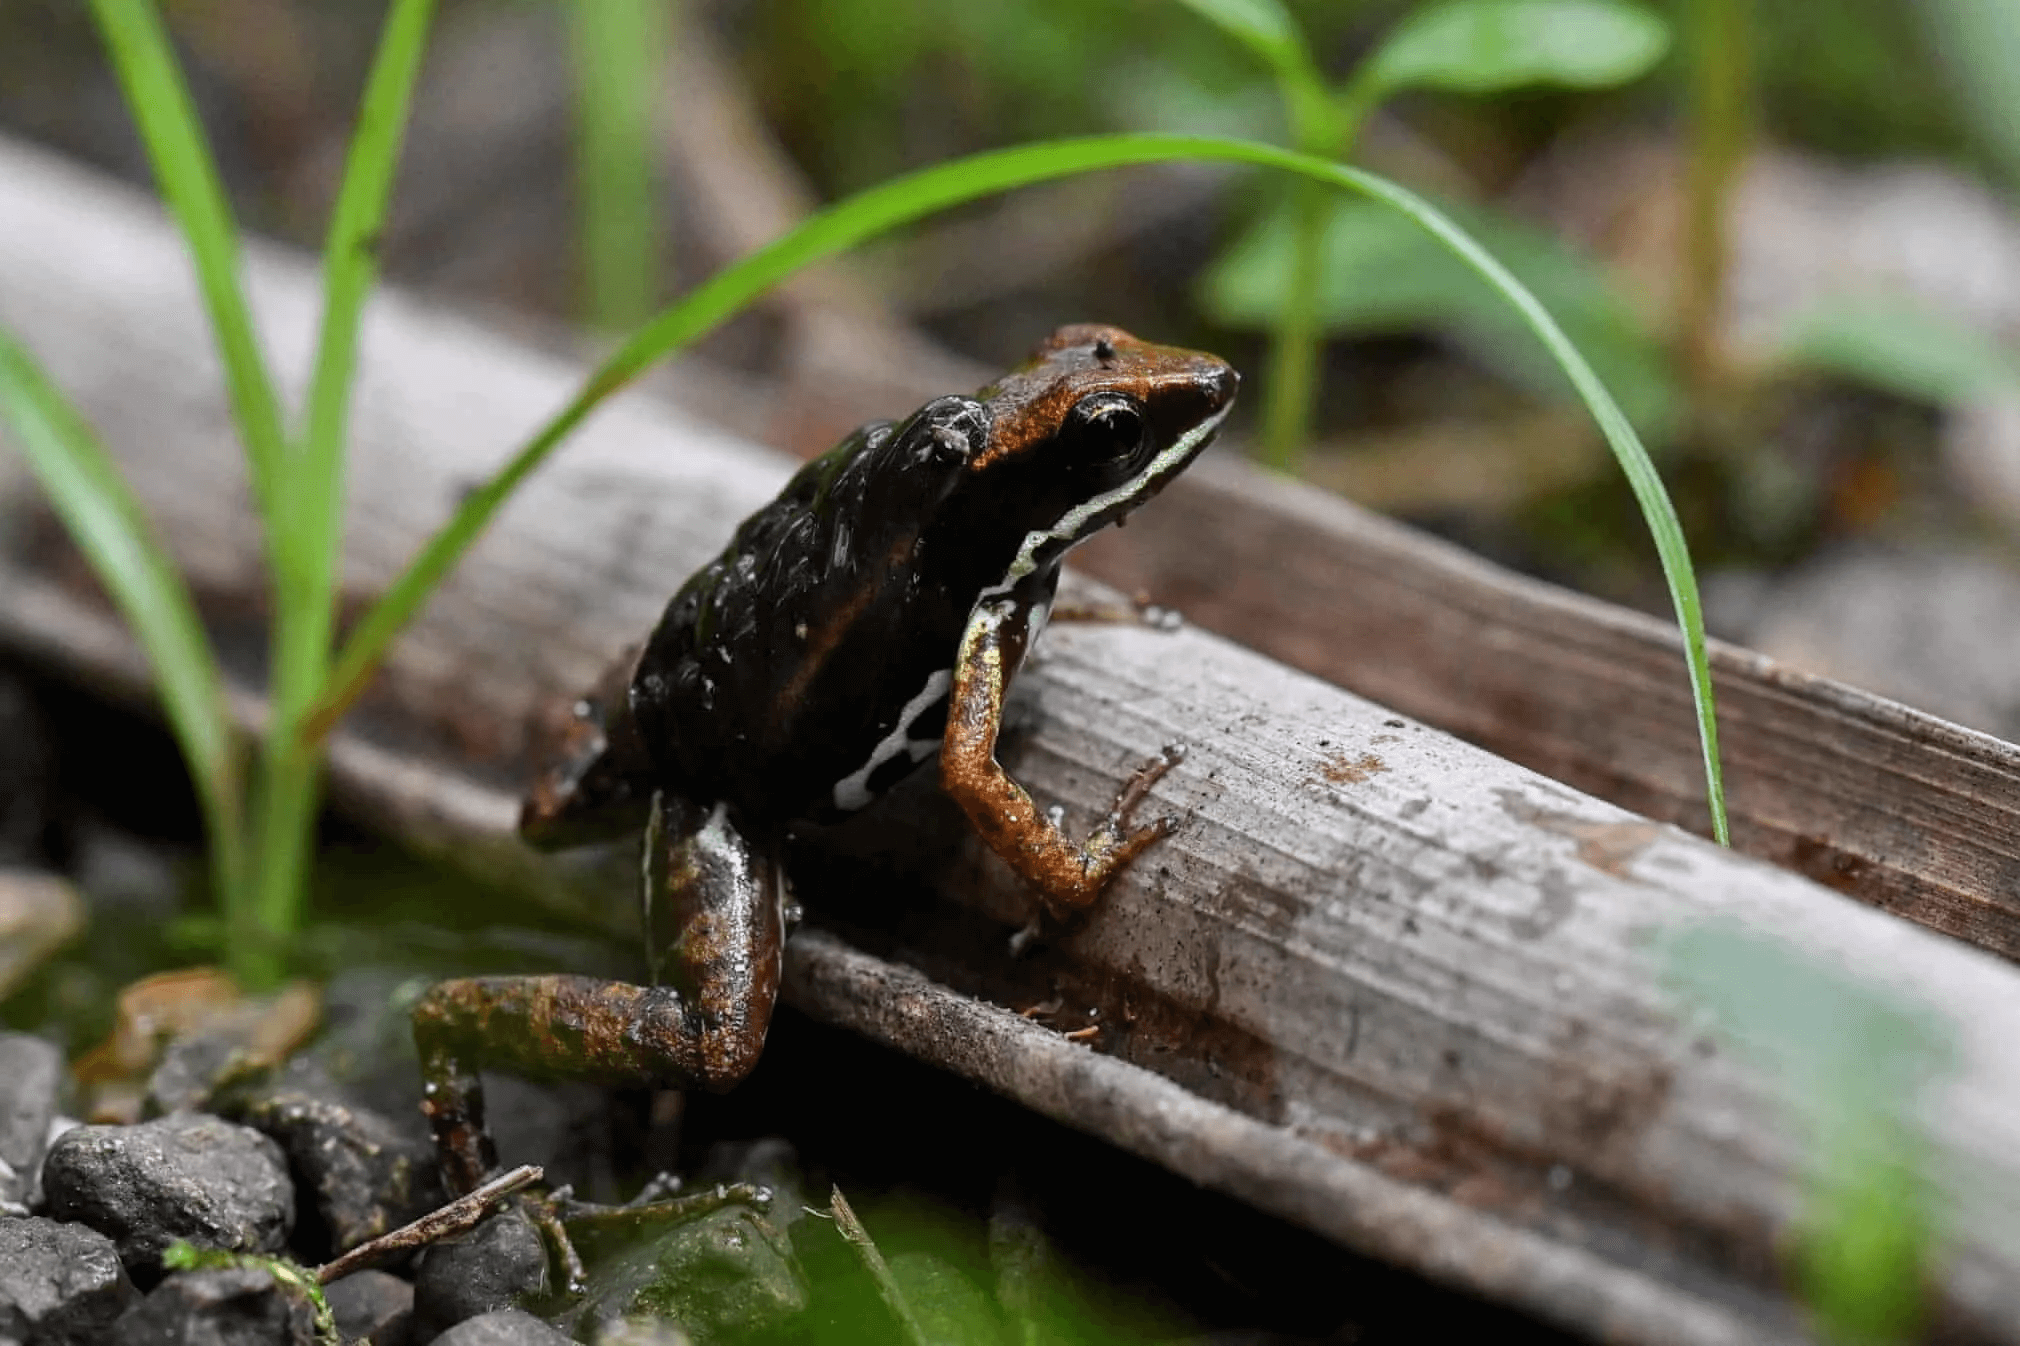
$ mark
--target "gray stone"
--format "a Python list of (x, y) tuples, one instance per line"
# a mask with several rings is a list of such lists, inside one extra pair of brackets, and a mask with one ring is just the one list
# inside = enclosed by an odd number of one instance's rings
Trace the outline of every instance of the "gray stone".
[(0, 1033), (0, 1202), (31, 1208), (39, 1198), (39, 1171), (51, 1124), (57, 1114), (66, 1073), (61, 1049), (39, 1037), (15, 1033)]
[(400, 1346), (409, 1341), (415, 1291), (412, 1285), (391, 1273), (371, 1269), (355, 1272), (325, 1287), (324, 1293), (340, 1335), (346, 1343), (364, 1343), (368, 1346)]
[(602, 1260), (590, 1271), (588, 1295), (568, 1320), (580, 1329), (637, 1317), (672, 1320), (703, 1340), (761, 1332), (799, 1315), (807, 1307), (809, 1290), (787, 1237), (754, 1208), (734, 1204), (674, 1226), (646, 1242)]
[(298, 1068), (292, 1064), (276, 1082), (256, 1088), (227, 1108), (228, 1115), (276, 1140), (287, 1153), (300, 1188), (297, 1198), (312, 1203), (328, 1245), (304, 1251), (322, 1260), (409, 1223), (445, 1201), (432, 1144), (372, 1110), (350, 1105), (327, 1075), (317, 1067)]
[(10, 1339), (40, 1346), (90, 1346), (103, 1340), (110, 1326), (138, 1297), (109, 1238), (83, 1226), (39, 1218), (0, 1219), (0, 1340)]
[(170, 1276), (115, 1323), (110, 1339), (114, 1346), (314, 1346), (314, 1313), (305, 1295), (278, 1282), (269, 1272), (253, 1267), (183, 1272)]
[(415, 1332), (422, 1341), (460, 1322), (499, 1309), (516, 1307), (524, 1299), (544, 1295), (548, 1289), (548, 1258), (545, 1240), (529, 1218), (518, 1208), (508, 1208), (459, 1238), (438, 1243), (427, 1250), (415, 1282)]
[(294, 1218), (293, 1190), (279, 1146), (256, 1131), (205, 1114), (180, 1114), (133, 1126), (82, 1126), (65, 1133), (51, 1148), (43, 1166), (45, 1195), (51, 1215), (85, 1224), (112, 1238), (128, 1271), (144, 1285), (159, 1276), (161, 1254), (172, 1241), (182, 1238), (200, 1247), (249, 1252), (277, 1252), (285, 1246)]
[(501, 1309), (468, 1319), (433, 1339), (433, 1346), (573, 1346), (572, 1339), (531, 1314), (515, 1309)]

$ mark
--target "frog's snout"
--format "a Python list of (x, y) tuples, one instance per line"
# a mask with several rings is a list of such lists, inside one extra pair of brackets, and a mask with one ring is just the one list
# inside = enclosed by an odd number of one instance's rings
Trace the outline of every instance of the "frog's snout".
[(1216, 409), (1224, 408), (1233, 402), (1238, 393), (1241, 381), (1240, 374), (1231, 366), (1222, 363), (1206, 379), (1208, 396)]

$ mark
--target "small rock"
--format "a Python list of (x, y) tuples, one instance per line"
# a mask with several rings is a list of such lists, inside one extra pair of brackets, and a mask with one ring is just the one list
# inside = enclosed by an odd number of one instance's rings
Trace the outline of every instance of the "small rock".
[(39, 1218), (0, 1219), (0, 1340), (31, 1342), (38, 1346), (89, 1346), (103, 1340), (108, 1329), (138, 1296), (108, 1238), (83, 1226)]
[(314, 1346), (314, 1312), (305, 1295), (278, 1282), (269, 1272), (255, 1268), (231, 1268), (184, 1272), (170, 1276), (115, 1323), (110, 1339), (117, 1346)]
[(340, 970), (323, 988), (323, 1027), (316, 1040), (288, 1065), (291, 1071), (306, 1056), (338, 1087), (347, 1104), (367, 1107), (391, 1119), (411, 1121), (416, 1135), (425, 1140), (430, 1137), (421, 1117), (421, 1075), (411, 1030), (411, 1007), (430, 984), (427, 979), (414, 977), (410, 969), (369, 966)]
[(669, 1318), (703, 1338), (758, 1333), (798, 1315), (807, 1307), (809, 1291), (786, 1236), (754, 1209), (735, 1204), (675, 1226), (647, 1242), (602, 1261), (591, 1271), (588, 1295), (569, 1320), (577, 1329), (634, 1317)]
[(0, 1000), (4, 998), (51, 954), (84, 928), (85, 905), (71, 884), (57, 876), (33, 870), (0, 867)]
[(572, 1339), (530, 1314), (518, 1309), (501, 1309), (468, 1319), (433, 1339), (433, 1346), (573, 1346)]
[(40, 1166), (66, 1077), (61, 1049), (43, 1039), (26, 1034), (0, 1033), (0, 1208), (10, 1203), (24, 1210), (38, 1201)]
[(370, 1269), (350, 1274), (324, 1288), (325, 1296), (340, 1335), (346, 1343), (363, 1343), (367, 1346), (399, 1346), (409, 1340), (415, 1290), (409, 1283), (389, 1273)]
[(320, 1067), (292, 1064), (280, 1079), (227, 1106), (227, 1115), (277, 1140), (289, 1156), (304, 1199), (312, 1201), (328, 1246), (304, 1250), (305, 1254), (321, 1261), (398, 1228), (444, 1202), (433, 1145), (370, 1109), (350, 1106)]
[(417, 1337), (423, 1340), (454, 1325), (498, 1309), (516, 1307), (520, 1299), (544, 1295), (548, 1289), (548, 1254), (543, 1236), (523, 1211), (510, 1207), (459, 1238), (429, 1247), (415, 1281), (415, 1320)]
[(56, 1140), (44, 1162), (44, 1189), (50, 1215), (83, 1223), (112, 1238), (129, 1272), (146, 1285), (159, 1276), (161, 1254), (172, 1241), (183, 1238), (200, 1247), (249, 1252), (276, 1252), (284, 1247), (294, 1218), (294, 1198), (283, 1155), (273, 1141), (255, 1131), (203, 1114), (181, 1114), (129, 1127), (82, 1126)]

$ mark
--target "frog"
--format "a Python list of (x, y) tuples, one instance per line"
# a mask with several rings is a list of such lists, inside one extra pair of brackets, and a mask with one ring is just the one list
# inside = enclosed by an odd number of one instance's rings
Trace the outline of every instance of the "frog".
[(1134, 858), (1173, 829), (1170, 817), (1135, 826), (1131, 812), (1182, 754), (1171, 747), (1133, 774), (1087, 839), (1075, 843), (996, 760), (1007, 688), (1053, 611), (1063, 558), (1071, 548), (1152, 498), (1214, 440), (1238, 393), (1239, 375), (1217, 356), (1140, 340), (1118, 327), (1082, 323), (1057, 329), (1022, 365), (972, 394), (934, 397), (902, 421), (872, 421), (805, 466), (673, 595), (646, 641), (625, 653), (579, 703), (561, 747), (525, 798), (518, 830), (528, 843), (551, 850), (642, 833), (641, 900), (650, 975), (645, 985), (566, 974), (453, 979), (433, 986), (412, 1011), (427, 1116), (451, 1193), (470, 1193), (499, 1167), (484, 1124), (480, 1069), (629, 1086), (727, 1090), (758, 1062), (781, 982), (789, 896), (782, 856), (789, 831), (855, 814), (935, 757), (942, 786), (984, 841), (1060, 920), (1087, 911)]

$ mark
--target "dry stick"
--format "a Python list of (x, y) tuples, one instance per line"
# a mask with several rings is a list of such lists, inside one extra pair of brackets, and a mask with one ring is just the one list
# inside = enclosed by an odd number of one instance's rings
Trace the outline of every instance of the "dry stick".
[(831, 1209), (837, 1226), (844, 1237), (856, 1250), (888, 1309), (900, 1325), (910, 1346), (929, 1346), (922, 1328), (912, 1313), (888, 1265), (836, 1185), (831, 1191)]
[(471, 1229), (485, 1217), (490, 1208), (517, 1191), (543, 1180), (544, 1172), (539, 1166), (521, 1165), (404, 1226), (353, 1248), (317, 1269), (316, 1283), (326, 1285), (347, 1274)]

